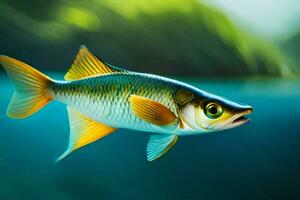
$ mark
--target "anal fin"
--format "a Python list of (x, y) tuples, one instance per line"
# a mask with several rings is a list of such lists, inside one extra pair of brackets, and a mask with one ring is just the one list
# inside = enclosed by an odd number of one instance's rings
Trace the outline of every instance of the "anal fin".
[(69, 144), (67, 149), (62, 155), (57, 158), (57, 162), (61, 160), (74, 151), (95, 141), (117, 130), (117, 129), (106, 125), (95, 121), (87, 117), (81, 113), (69, 107), (67, 107), (68, 112), (69, 116), (70, 126), (70, 133)]
[(151, 135), (148, 142), (147, 149), (147, 157), (148, 161), (153, 161), (161, 157), (174, 146), (178, 139), (178, 136), (176, 135), (168, 135), (158, 134), (156, 135)]

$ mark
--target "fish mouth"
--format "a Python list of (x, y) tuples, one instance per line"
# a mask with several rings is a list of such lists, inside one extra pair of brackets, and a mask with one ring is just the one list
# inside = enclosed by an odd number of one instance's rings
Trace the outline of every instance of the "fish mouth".
[(239, 117), (234, 120), (233, 120), (232, 124), (243, 124), (251, 122), (251, 119), (248, 118), (244, 116), (241, 116)]
[(251, 109), (250, 107), (248, 110), (238, 115), (234, 118), (229, 126), (230, 126), (230, 128), (236, 127), (242, 125), (246, 124), (251, 122), (251, 119), (244, 116), (251, 114), (253, 111), (252, 107)]
[(251, 119), (244, 116), (251, 114), (254, 111), (252, 110), (254, 109), (250, 108), (248, 109), (244, 112), (235, 116), (232, 120), (231, 123), (228, 124), (225, 129), (228, 129), (240, 126), (246, 124), (250, 123), (251, 121)]

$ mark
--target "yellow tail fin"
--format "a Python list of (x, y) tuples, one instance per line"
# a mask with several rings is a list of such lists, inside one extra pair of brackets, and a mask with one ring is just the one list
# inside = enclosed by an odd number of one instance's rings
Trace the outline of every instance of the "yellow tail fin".
[(49, 102), (51, 101), (51, 97), (47, 95), (47, 89), (49, 85), (54, 81), (32, 67), (22, 62), (12, 58), (5, 56), (0, 56), (0, 62), (3, 66), (9, 77), (15, 85), (16, 90), (12, 98), (8, 107), (7, 113), (9, 117), (14, 118), (25, 118), (31, 115), (39, 110)]

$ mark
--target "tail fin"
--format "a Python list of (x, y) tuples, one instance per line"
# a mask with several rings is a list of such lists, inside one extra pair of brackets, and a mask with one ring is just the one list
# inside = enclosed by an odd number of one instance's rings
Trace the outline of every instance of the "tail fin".
[(15, 85), (16, 90), (12, 98), (8, 107), (7, 113), (9, 117), (14, 118), (24, 118), (28, 117), (39, 110), (52, 100), (50, 96), (47, 95), (47, 89), (49, 85), (54, 81), (37, 70), (26, 64), (22, 62), (12, 58), (5, 56), (0, 56), (0, 62), (3, 66), (9, 77)]

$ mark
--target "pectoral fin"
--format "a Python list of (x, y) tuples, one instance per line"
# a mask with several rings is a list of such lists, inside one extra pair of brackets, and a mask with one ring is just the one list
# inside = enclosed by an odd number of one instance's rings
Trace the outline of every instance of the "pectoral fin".
[(131, 107), (134, 114), (143, 120), (158, 126), (172, 126), (176, 127), (178, 123), (178, 119), (175, 114), (166, 107), (160, 103), (150, 99), (143, 97), (135, 95), (131, 95), (130, 98)]
[(153, 161), (161, 157), (162, 156), (169, 150), (174, 146), (177, 141), (178, 137), (177, 135), (164, 135), (160, 134), (162, 135), (151, 135), (147, 146), (147, 157), (148, 161)]
[(93, 142), (115, 131), (117, 129), (112, 127), (102, 124), (93, 120), (78, 112), (68, 107), (69, 118), (70, 124), (70, 133), (69, 144), (67, 150), (62, 155), (58, 157), (57, 161), (59, 161), (66, 157), (68, 155), (75, 150), (80, 148)]

